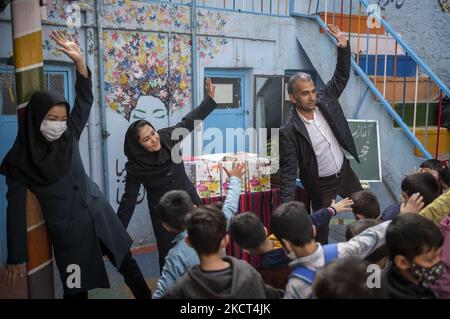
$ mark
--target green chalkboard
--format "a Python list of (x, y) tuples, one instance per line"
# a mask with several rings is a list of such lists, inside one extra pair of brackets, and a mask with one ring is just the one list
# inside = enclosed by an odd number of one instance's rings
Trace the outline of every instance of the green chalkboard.
[(381, 161), (379, 142), (378, 121), (374, 120), (359, 120), (349, 119), (348, 122), (353, 138), (355, 142), (358, 156), (360, 160), (360, 164), (358, 164), (351, 154), (345, 153), (350, 162), (352, 168), (362, 182), (382, 182)]

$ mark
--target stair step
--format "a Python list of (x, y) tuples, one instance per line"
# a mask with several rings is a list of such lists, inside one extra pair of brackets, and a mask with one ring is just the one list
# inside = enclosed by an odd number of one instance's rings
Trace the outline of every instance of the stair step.
[[(440, 136), (438, 154), (438, 158), (444, 158), (448, 159), (448, 155), (450, 152), (450, 132), (445, 128), (441, 128), (440, 132)], [(427, 129), (427, 139), (425, 147), (434, 157), (436, 153), (436, 145), (438, 133), (438, 126), (429, 126)], [(420, 140), (423, 145), (424, 143), (425, 127), (416, 127), (416, 137)], [(414, 155), (419, 157), (423, 156), (423, 155), (418, 148), (414, 148)]]
[[(405, 94), (405, 103), (413, 103), (415, 99), (416, 77), (397, 77), (394, 83), (394, 77), (390, 77), (386, 77), (386, 90), (385, 97), (391, 104), (394, 99), (394, 88), (395, 90), (395, 101), (402, 104), (404, 92)], [(428, 99), (428, 84), (429, 86), (429, 101), (436, 101), (439, 99), (440, 89), (436, 84), (427, 77), (419, 77), (418, 86), (417, 99), (419, 103), (425, 103)], [(375, 85), (381, 93), (383, 93), (384, 81), (384, 76), (378, 76)], [(373, 83), (376, 77), (370, 76)]]
[[(415, 77), (416, 73), (416, 63), (411, 57), (404, 55), (397, 55), (396, 77)], [(366, 69), (366, 61), (368, 57), (368, 62), (367, 75), (375, 75), (375, 55), (371, 55), (361, 54), (359, 57), (359, 65), (364, 72)], [(387, 55), (386, 76), (394, 76), (394, 69), (395, 55)], [(377, 55), (377, 69), (376, 76), (383, 76), (384, 74), (385, 55), (383, 54), (381, 55)]]
[[(396, 38), (387, 38), (387, 40), (385, 36), (379, 36), (377, 41), (376, 36), (372, 35), (368, 37), (365, 35), (360, 35), (358, 38), (358, 34), (352, 33), (350, 35), (350, 42), (352, 53), (356, 54), (358, 51), (361, 54), (369, 53), (369, 55), (382, 54), (395, 55), (395, 48)], [(405, 55), (405, 52), (401, 46), (397, 44), (397, 55)], [(366, 45), (368, 40), (368, 46)]]
[[(367, 15), (361, 15), (360, 17), (356, 14), (348, 15), (350, 14), (342, 14), (342, 24), (341, 21), (341, 13), (334, 13), (334, 24), (338, 26), (343, 32), (347, 32), (358, 33), (358, 30), (362, 34), (367, 34), (369, 30), (369, 34), (377, 34), (382, 35), (385, 33), (385, 29), (381, 26), (378, 28), (368, 28), (367, 23)], [(332, 24), (333, 18), (333, 13), (328, 11), (327, 18), (327, 24)], [(324, 22), (325, 20), (325, 12), (320, 12), (319, 14)], [(359, 22), (359, 28), (357, 27)], [(323, 30), (320, 31), (323, 32)]]
[[(409, 126), (413, 127), (414, 115), (414, 103), (405, 103), (404, 110), (403, 109), (403, 103), (396, 103), (394, 108), (398, 114), (402, 117), (404, 122)], [(428, 121), (429, 126), (437, 125), (438, 120), (439, 101), (429, 102)], [(426, 114), (426, 109), (427, 103), (417, 103), (416, 126), (425, 126)], [(395, 127), (399, 127), (397, 123), (393, 122)]]

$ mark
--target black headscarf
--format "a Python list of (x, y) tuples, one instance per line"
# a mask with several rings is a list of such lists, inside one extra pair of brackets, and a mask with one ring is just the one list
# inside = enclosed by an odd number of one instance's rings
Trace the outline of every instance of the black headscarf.
[[(74, 135), (71, 131), (71, 127), (69, 118), (70, 112), (69, 104), (62, 95), (53, 92), (43, 91), (38, 91), (33, 94), (23, 114), (22, 119), (19, 124), (18, 133), (14, 145), (5, 157), (2, 163), (0, 171), (21, 182), (28, 186), (47, 186), (52, 184), (62, 177), (69, 170), (72, 152), (72, 139)], [(50, 142), (46, 140), (40, 131), (40, 127), (43, 120), (50, 109), (57, 104), (65, 105), (67, 110), (67, 129), (61, 137), (57, 140)]]
[(148, 121), (143, 120), (139, 120), (132, 123), (129, 127), (126, 134), (124, 144), (124, 152), (128, 159), (128, 161), (125, 166), (128, 175), (141, 182), (151, 182), (156, 177), (167, 174), (170, 170), (172, 165), (170, 150), (161, 134), (160, 139), (161, 147), (159, 151), (153, 152), (147, 151), (139, 142), (137, 136), (138, 124), (143, 124), (144, 123), (155, 129)]

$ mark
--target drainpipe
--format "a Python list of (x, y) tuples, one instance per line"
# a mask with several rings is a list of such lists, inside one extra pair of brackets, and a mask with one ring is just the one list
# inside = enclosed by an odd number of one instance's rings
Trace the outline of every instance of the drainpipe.
[(103, 1), (96, 1), (96, 13), (97, 35), (98, 59), (98, 78), (100, 90), (100, 94), (99, 98), (100, 104), (100, 123), (101, 127), (102, 147), (103, 187), (104, 193), (108, 200), (111, 201), (110, 197), (109, 188), (109, 175), (108, 156), (107, 139), (110, 135), (107, 130), (106, 119), (106, 109), (104, 95), (105, 95), (104, 86), (104, 64), (103, 59), (102, 32), (102, 26), (101, 15), (102, 5)]
[(292, 0), (290, 0), (289, 3), (289, 14), (291, 17), (294, 13), (296, 8), (296, 1)]
[(197, 10), (197, 0), (191, 0), (191, 38), (192, 42), (191, 49), (192, 76), (191, 75), (192, 81), (191, 79), (192, 85), (192, 108), (195, 108), (198, 104), (198, 95), (197, 86), (198, 82), (197, 71), (198, 71), (197, 64)]
[[(13, 51), (15, 63), (15, 75), (18, 121), (21, 122), (21, 116), (31, 96), (35, 91), (42, 90), (44, 86), (43, 75), (43, 59), (41, 13), (39, 1), (31, 0), (11, 1), (12, 30), (13, 42)], [(53, 262), (51, 246), (40, 205), (34, 194), (27, 190), (25, 209), (26, 213), (28, 254), (26, 282), (28, 287), (17, 293), (22, 297), (45, 299), (54, 298), (53, 273)]]
[[(191, 66), (191, 75), (192, 109), (198, 106), (198, 93), (197, 89), (198, 85), (198, 81), (197, 54), (197, 0), (191, 0), (191, 18), (190, 16), (191, 24)], [(191, 134), (191, 154), (195, 156), (202, 153), (202, 145), (196, 145), (195, 140), (199, 140), (198, 135), (199, 130), (201, 131), (202, 124), (199, 129), (195, 129), (193, 134)]]
[[(94, 52), (89, 52), (89, 48), (95, 48), (95, 44), (94, 39), (95, 29), (91, 27), (85, 29), (85, 52), (86, 64), (91, 71), (94, 94), (95, 99), (88, 121), (87, 130), (88, 128), (88, 142), (90, 169), (90, 177), (98, 184), (102, 184), (99, 174), (99, 167), (98, 148), (99, 150), (98, 139), (99, 133), (97, 129), (98, 125), (98, 94), (95, 92), (98, 84), (97, 77), (97, 71), (95, 65), (95, 56)], [(91, 10), (85, 14), (90, 26), (93, 22), (94, 16)]]

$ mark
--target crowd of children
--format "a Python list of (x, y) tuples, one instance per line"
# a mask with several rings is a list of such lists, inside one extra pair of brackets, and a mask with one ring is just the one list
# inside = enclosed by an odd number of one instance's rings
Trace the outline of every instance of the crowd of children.
[[(270, 221), (271, 233), (263, 224), (255, 212), (245, 212), (237, 214), (243, 167), (239, 165), (227, 173), (231, 178), (230, 189), (223, 205), (209, 205), (196, 207), (184, 191), (174, 191), (167, 194), (160, 201), (162, 221), (165, 228), (176, 233), (176, 243), (167, 256), (154, 298), (283, 298), (287, 299), (386, 298), (450, 298), (450, 214), (449, 170), (437, 161), (430, 160), (423, 163), (419, 171), (405, 177), (401, 185), (401, 203), (388, 206), (382, 213), (377, 197), (371, 191), (363, 190), (330, 206), (309, 214), (303, 203), (294, 201), (280, 205), (272, 215)], [(346, 242), (322, 245), (315, 240), (316, 229), (330, 222), (331, 217), (346, 211), (353, 211), (356, 220), (346, 227)], [(259, 264), (255, 266), (224, 254), (230, 238), (245, 252), (259, 257)]]
[[(23, 111), (16, 140), (0, 165), (0, 174), (5, 175), (8, 188), (7, 199), (7, 265), (0, 270), (0, 283), (14, 287), (17, 278), (26, 276), (27, 252), (27, 189), (34, 193), (40, 204), (66, 299), (87, 299), (89, 290), (110, 287), (102, 255), (107, 255), (122, 276), (136, 298), (339, 298), (450, 298), (450, 171), (437, 160), (426, 160), (417, 172), (405, 177), (401, 184), (401, 203), (393, 203), (381, 212), (377, 196), (363, 189), (341, 150), (345, 149), (357, 159), (356, 148), (338, 100), (350, 76), (350, 46), (345, 34), (333, 25), (328, 31), (337, 39), (338, 55), (336, 71), (322, 93), (317, 93), (311, 77), (304, 73), (296, 73), (288, 82), (289, 99), (297, 108), (292, 110), (294, 117), (280, 132), (281, 199), (284, 203), (272, 214), (268, 231), (253, 211), (237, 214), (244, 166), (239, 164), (226, 172), (230, 180), (225, 203), (202, 206), (200, 198), (185, 171), (182, 161), (175, 161), (174, 152), (182, 137), (173, 138), (174, 132), (181, 129), (189, 133), (216, 108), (215, 87), (209, 78), (205, 80), (205, 99), (176, 125), (158, 130), (146, 120), (134, 121), (128, 128), (124, 142), (124, 153), (127, 157), (125, 190), (116, 214), (105, 196), (85, 172), (79, 151), (79, 141), (93, 105), (92, 75), (85, 63), (81, 49), (72, 37), (55, 30), (51, 35), (57, 46), (76, 65), (75, 102), (72, 109), (64, 97), (52, 92), (38, 91), (33, 94)], [(158, 249), (161, 275), (153, 296), (130, 250), (132, 240), (126, 230), (135, 209), (141, 184), (145, 189)], [(327, 244), (330, 219), (337, 214), (352, 210), (357, 221), (347, 226), (346, 242)], [(259, 257), (260, 263), (256, 268), (248, 262), (225, 255), (230, 236), (244, 251)], [(313, 206), (320, 209), (312, 213), (300, 202), (292, 201), (298, 169)], [(84, 272), (80, 285), (69, 287), (67, 269), (75, 264)], [(337, 194), (348, 198), (335, 202)]]

